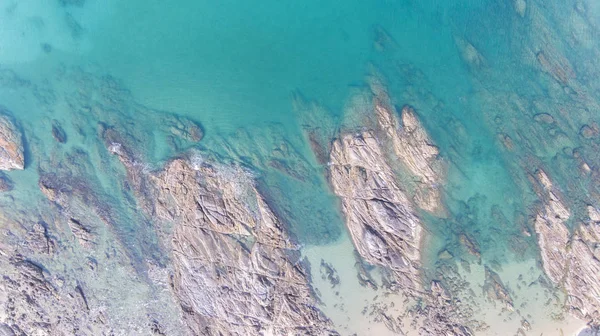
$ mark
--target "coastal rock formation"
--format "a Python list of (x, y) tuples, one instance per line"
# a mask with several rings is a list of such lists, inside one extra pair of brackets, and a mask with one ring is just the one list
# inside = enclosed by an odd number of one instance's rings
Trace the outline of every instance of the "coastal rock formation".
[(568, 259), (567, 246), (570, 234), (568, 229), (565, 224), (570, 216), (570, 212), (564, 205), (552, 190), (552, 183), (544, 171), (540, 170), (537, 173), (537, 178), (543, 189), (539, 194), (544, 200), (543, 206), (536, 216), (534, 222), (535, 229), (538, 236), (538, 243), (541, 249), (541, 255), (544, 269), (549, 278), (555, 283), (560, 283), (565, 275)]
[(328, 320), (318, 310), (309, 285), (309, 274), (296, 256), (297, 249), (286, 234), (282, 225), (255, 187), (252, 176), (241, 168), (218, 166), (202, 163), (193, 165), (184, 159), (177, 159), (170, 162), (162, 172), (152, 178), (157, 189), (156, 214), (162, 219), (174, 223), (171, 243), (174, 272), (172, 287), (184, 313), (184, 319), (191, 333), (195, 335), (335, 335)]
[(597, 275), (600, 274), (600, 262), (596, 254), (596, 247), (600, 241), (599, 230), (592, 218), (596, 218), (595, 208), (588, 208), (590, 218), (592, 223), (580, 225), (572, 237), (566, 223), (570, 216), (570, 212), (559, 198), (552, 183), (544, 171), (538, 169), (537, 180), (542, 187), (538, 189), (538, 195), (543, 201), (543, 207), (538, 213), (534, 222), (540, 248), (544, 269), (549, 278), (557, 285), (564, 287), (568, 295), (567, 305), (572, 312), (596, 325), (600, 322), (600, 281)]
[(443, 180), (443, 166), (438, 158), (439, 152), (418, 118), (413, 108), (409, 106), (403, 106), (401, 114), (401, 121), (397, 118), (395, 110), (385, 90), (375, 82), (370, 85), (375, 95), (374, 110), (379, 126), (390, 141), (396, 155), (407, 169), (410, 174), (416, 179), (416, 184), (414, 200), (417, 205), (424, 210), (439, 215), (444, 213), (439, 186)]
[(419, 280), (420, 248), (422, 229), (408, 198), (397, 184), (392, 170), (386, 162), (380, 147), (372, 132), (366, 131), (358, 135), (346, 134), (334, 141), (331, 151), (329, 169), (330, 182), (335, 193), (341, 198), (343, 211), (346, 217), (346, 224), (359, 253), (369, 263), (386, 267), (394, 272), (401, 288), (408, 290), (418, 290), (422, 287)]
[[(20, 170), (24, 169), (25, 162), (24, 161), (24, 152), (22, 140), (22, 136), (12, 121), (6, 116), (0, 114), (0, 170)], [(0, 112), (4, 111), (0, 108)]]

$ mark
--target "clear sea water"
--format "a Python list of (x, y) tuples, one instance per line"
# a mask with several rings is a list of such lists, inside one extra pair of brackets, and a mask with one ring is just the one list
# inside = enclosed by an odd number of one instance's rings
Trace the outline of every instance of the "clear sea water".
[[(0, 0), (0, 103), (8, 108), (21, 126), (28, 142), (27, 170), (8, 173), (17, 186), (10, 196), (2, 196), (2, 206), (28, 210), (32, 201), (42, 197), (37, 184), (39, 167), (77, 147), (90, 157), (88, 176), (95, 176), (94, 188), (108, 199), (122, 220), (117, 224), (133, 254), (143, 261), (147, 252), (137, 243), (150, 239), (135, 223), (144, 221), (126, 200), (110, 192), (118, 183), (116, 158), (107, 158), (97, 132), (97, 122), (126, 123), (140, 133), (139, 149), (152, 169), (176, 154), (154, 131), (162, 113), (184, 116), (201, 123), (206, 135), (199, 148), (241, 162), (254, 171), (275, 209), (284, 217), (300, 242), (308, 246), (326, 246), (346, 235), (337, 200), (329, 190), (322, 170), (301, 131), (306, 120), (320, 121), (334, 133), (343, 123), (351, 95), (368, 89), (365, 78), (375, 72), (384, 80), (396, 105), (413, 105), (450, 169), (444, 187), (449, 216), (443, 220), (422, 214), (433, 240), (427, 254), (431, 269), (442, 248), (468, 259), (458, 237), (465, 233), (478, 244), (484, 262), (497, 266), (537, 259), (536, 237), (522, 237), (536, 199), (526, 178), (531, 161), (545, 168), (569, 198), (577, 218), (586, 204), (600, 205), (592, 178), (579, 179), (574, 157), (565, 155), (565, 149), (580, 148), (592, 168), (596, 167), (595, 140), (584, 140), (577, 134), (582, 125), (599, 121), (596, 101), (599, 85), (597, 71), (599, 6), (594, 1), (527, 1), (523, 17), (517, 11), (519, 1), (499, 0), (440, 1), (430, 0), (233, 1), (91, 0)], [(73, 78), (80, 72), (103, 79), (110, 75), (128, 93), (124, 108), (99, 114), (72, 111), (65, 101), (83, 90)], [(567, 56), (587, 101), (583, 102), (572, 96), (575, 85), (559, 84), (540, 67), (535, 55), (540, 51)], [(292, 177), (269, 164), (283, 144), (288, 155), (282, 162), (301, 176)], [(49, 132), (54, 119), (63, 124), (69, 138), (66, 146), (57, 146)], [(293, 107), (296, 94), (320, 107), (309, 112)], [(551, 113), (559, 125), (547, 126), (534, 123), (534, 114)], [(512, 152), (503, 148), (497, 134), (509, 134), (516, 146)], [(472, 45), (478, 54), (477, 65), (464, 57), (466, 43)], [(152, 111), (139, 115), (138, 103)]]

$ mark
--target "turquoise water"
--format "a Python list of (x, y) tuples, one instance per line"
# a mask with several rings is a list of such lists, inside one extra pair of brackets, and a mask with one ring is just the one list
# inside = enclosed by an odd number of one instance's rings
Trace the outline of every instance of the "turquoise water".
[[(308, 242), (325, 242), (322, 237), (336, 238), (343, 229), (334, 198), (330, 196), (319, 166), (302, 136), (301, 125), (307, 117), (292, 108), (293, 93), (298, 93), (323, 107), (317, 114), (330, 114), (334, 124), (340, 123), (353, 87), (365, 87), (365, 77), (373, 66), (385, 80), (396, 105), (410, 104), (415, 107), (445, 159), (452, 163), (446, 190), (448, 203), (453, 214), (444, 225), (454, 231), (467, 231), (481, 241), (481, 249), (494, 251), (491, 235), (498, 233), (490, 216), (492, 206), (499, 207), (509, 223), (526, 212), (521, 194), (509, 171), (505, 156), (498, 148), (494, 127), (481, 91), (488, 90), (541, 91), (537, 78), (520, 75), (532, 69), (520, 63), (527, 41), (514, 33), (530, 31), (523, 19), (517, 16), (511, 4), (475, 1), (454, 4), (403, 1), (263, 2), (259, 4), (236, 1), (209, 2), (192, 1), (174, 6), (163, 1), (88, 1), (81, 4), (66, 5), (28, 1), (5, 4), (0, 60), (4, 69), (13, 69), (24, 78), (47, 88), (49, 98), (36, 107), (28, 99), (3, 91), (3, 102), (19, 116), (26, 132), (47, 128), (50, 119), (61, 119), (69, 135), (84, 148), (94, 148), (96, 140), (91, 135), (95, 120), (119, 124), (119, 118), (127, 118), (140, 129), (152, 129), (152, 121), (140, 120), (133, 109), (106, 112), (90, 118), (88, 135), (78, 139), (68, 122), (72, 111), (53, 100), (56, 72), (76, 66), (96, 76), (111, 75), (121, 87), (131, 93), (130, 99), (156, 110), (187, 116), (201, 123), (206, 135), (201, 146), (240, 161), (257, 170), (266, 188), (271, 189), (275, 203), (288, 218), (301, 240)], [(159, 139), (141, 139), (141, 151), (149, 151), (146, 160), (155, 165), (175, 154), (163, 145)], [(485, 59), (478, 69), (463, 60), (458, 40), (471, 41)], [(30, 167), (38, 164), (51, 141), (47, 132), (39, 135), (40, 157), (31, 154)], [(298, 173), (284, 174), (265, 162), (272, 159)], [(20, 176), (34, 189), (33, 173), (29, 170), (15, 175)], [(285, 158), (277, 158), (273, 148), (286, 144)], [(463, 215), (466, 208), (473, 218), (467, 221)], [(285, 190), (297, 190), (288, 198)], [(432, 225), (432, 230), (439, 230), (441, 225)]]
[[(89, 117), (86, 135), (79, 137), (68, 121), (73, 112), (61, 103), (56, 74), (64, 68), (81, 67), (83, 71), (97, 76), (112, 75), (119, 86), (131, 93), (130, 104), (135, 101), (156, 110), (187, 116), (201, 123), (206, 135), (201, 146), (240, 161), (257, 170), (266, 188), (271, 189), (274, 201), (289, 218), (301, 240), (319, 242), (325, 236), (335, 239), (343, 229), (334, 198), (330, 196), (319, 166), (302, 136), (301, 125), (307, 117), (292, 107), (292, 95), (296, 92), (324, 107), (317, 113), (328, 114), (339, 124), (353, 87), (365, 87), (364, 78), (373, 66), (382, 75), (396, 104), (409, 104), (415, 107), (445, 159), (452, 163), (446, 190), (448, 203), (453, 214), (444, 225), (454, 231), (467, 231), (481, 241), (481, 249), (493, 251), (492, 235), (497, 233), (489, 214), (495, 204), (508, 220), (510, 230), (515, 216), (526, 213), (522, 195), (511, 175), (505, 154), (498, 147), (492, 117), (481, 91), (510, 90), (520, 94), (544, 94), (537, 77), (522, 75), (533, 72), (529, 65), (521, 65), (527, 42), (515, 33), (532, 32), (509, 4), (475, 1), (453, 4), (403, 1), (260, 2), (223, 1), (218, 4), (200, 1), (192, 1), (174, 6), (163, 1), (88, 1), (81, 4), (67, 5), (29, 1), (4, 4), (1, 60), (3, 69), (15, 69), (16, 74), (44, 88), (46, 96), (37, 106), (24, 96), (14, 95), (9, 82), (2, 93), (3, 103), (13, 110), (28, 134), (36, 134), (28, 165), (35, 168), (50, 150), (51, 138), (46, 130), (51, 119), (62, 120), (71, 139), (66, 147), (77, 146), (93, 152), (96, 141), (93, 136), (96, 120), (116, 124), (127, 118), (140, 129), (153, 129), (152, 120), (140, 120), (134, 108), (126, 107)], [(146, 161), (155, 165), (175, 154), (159, 140), (140, 136), (140, 151), (147, 151)], [(471, 41), (485, 59), (478, 69), (464, 61), (457, 40)], [(35, 172), (27, 171), (12, 174), (34, 189)], [(267, 162), (272, 159), (298, 173), (284, 174)], [(287, 152), (279, 159), (273, 149), (285, 143)], [(376, 46), (382, 36), (388, 36), (382, 45)], [(465, 208), (470, 214), (468, 222), (464, 216)], [(298, 191), (286, 198), (289, 189)], [(103, 186), (112, 184), (108, 178)]]
[[(581, 126), (598, 122), (598, 25), (600, 6), (590, 1), (545, 2), (529, 0), (522, 17), (515, 8), (518, 1), (356, 1), (181, 1), (176, 4), (160, 0), (0, 1), (0, 103), (12, 111), (26, 137), (27, 170), (7, 173), (15, 182), (15, 190), (0, 197), (1, 206), (26, 211), (43, 199), (37, 183), (41, 175), (56, 171), (88, 180), (88, 187), (99, 195), (119, 236), (140, 265), (148, 258), (163, 262), (149, 219), (139, 213), (133, 192), (124, 185), (125, 172), (100, 139), (99, 122), (116, 128), (130, 137), (138, 159), (149, 170), (158, 169), (166, 160), (194, 148), (204, 155), (231, 160), (252, 170), (274, 210), (283, 218), (300, 244), (323, 245), (339, 240), (345, 230), (338, 200), (331, 193), (324, 174), (326, 166), (311, 150), (304, 129), (318, 126), (325, 142), (331, 140), (341, 128), (361, 126), (348, 121), (350, 99), (358, 93), (369, 97), (366, 76), (376, 74), (385, 82), (395, 106), (413, 105), (449, 168), (443, 191), (449, 214), (445, 219), (421, 214), (434, 241), (426, 258), (434, 269), (438, 253), (445, 248), (466, 261), (471, 258), (459, 238), (466, 234), (478, 247), (485, 264), (502, 265), (513, 261), (539, 258), (535, 236), (522, 235), (523, 231), (533, 232), (530, 219), (537, 199), (526, 176), (542, 166), (564, 193), (575, 215), (571, 225), (583, 220), (586, 205), (600, 206), (600, 188), (596, 182), (599, 139), (580, 136)], [(169, 146), (169, 119), (186, 117), (201, 125), (205, 136), (199, 144), (184, 142)], [(540, 53), (567, 60), (556, 63), (571, 68), (568, 82), (556, 78), (537, 60)], [(56, 121), (65, 129), (68, 139), (65, 145), (56, 144), (49, 130)], [(550, 113), (555, 121), (547, 125), (534, 120), (539, 113)], [(88, 161), (71, 165), (62, 163), (78, 153)], [(498, 134), (509, 135), (515, 147), (505, 149)], [(104, 101), (107, 110), (89, 109), (89, 101)], [(581, 175), (577, 170), (585, 160), (593, 172)], [(470, 44), (477, 60), (464, 55)]]

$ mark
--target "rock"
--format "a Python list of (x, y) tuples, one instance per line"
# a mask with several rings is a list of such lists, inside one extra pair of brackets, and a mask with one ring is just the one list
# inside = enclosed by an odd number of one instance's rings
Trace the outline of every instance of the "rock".
[(599, 132), (598, 127), (592, 127), (588, 125), (583, 125), (580, 130), (580, 134), (583, 138), (588, 139), (596, 138), (598, 136)]
[(487, 294), (488, 298), (499, 301), (504, 305), (506, 309), (510, 311), (514, 311), (514, 306), (513, 301), (510, 294), (506, 288), (501, 280), (499, 275), (486, 266), (485, 269), (485, 277), (484, 290)]
[(321, 259), (320, 270), (323, 280), (327, 280), (331, 285), (332, 288), (338, 286), (340, 283), (340, 278), (337, 272), (334, 267), (330, 264)]
[(600, 222), (600, 210), (590, 205), (587, 206), (588, 214), (588, 215), (591, 221), (596, 222)]
[(52, 255), (55, 249), (55, 244), (54, 240), (50, 236), (46, 224), (42, 222), (38, 223), (35, 223), (32, 228), (28, 233), (28, 242), (31, 249), (37, 253), (41, 254), (45, 254)]
[[(545, 272), (554, 284), (564, 287), (568, 295), (568, 304), (571, 311), (581, 317), (589, 320), (592, 325), (596, 326), (600, 324), (600, 278), (596, 275), (600, 274), (600, 260), (594, 251), (600, 242), (599, 236), (600, 230), (595, 223), (580, 226), (572, 236), (566, 224), (570, 216), (570, 212), (558, 197), (558, 192), (555, 188), (545, 172), (540, 169), (537, 173), (537, 179), (544, 188), (537, 189), (538, 196), (542, 199), (543, 205), (536, 216), (535, 224)], [(596, 210), (588, 208), (590, 218), (596, 218)]]
[(59, 123), (55, 121), (52, 126), (52, 134), (55, 140), (60, 143), (64, 144), (67, 140), (67, 136), (64, 130), (60, 125)]
[(485, 63), (485, 59), (475, 47), (468, 41), (459, 37), (455, 37), (455, 42), (460, 52), (460, 54), (464, 62), (472, 68), (477, 69), (481, 68)]
[(442, 284), (440, 281), (434, 280), (431, 283), (431, 287), (430, 289), (433, 296), (439, 297), (442, 301), (440, 304), (449, 303), (451, 299), (451, 296), (447, 290)]
[(289, 259), (288, 255), (297, 249), (286, 234), (283, 225), (271, 210), (255, 187), (252, 175), (240, 168), (212, 165), (206, 162), (194, 167), (185, 159), (177, 159), (172, 161), (152, 179), (157, 191), (155, 201), (156, 212), (159, 217), (174, 223), (171, 245), (174, 274), (172, 285), (176, 298), (181, 304), (185, 322), (192, 334), (257, 335), (267, 334), (280, 335), (335, 335), (330, 323), (316, 307), (316, 300), (312, 297), (307, 272), (302, 265)]
[(478, 258), (481, 258), (480, 249), (476, 241), (466, 234), (462, 233), (464, 234), (460, 234), (459, 239), (461, 243), (467, 250), (470, 254)]
[(396, 43), (392, 37), (384, 28), (380, 26), (376, 26), (374, 29), (374, 45), (376, 49), (377, 50), (381, 52), (385, 51), (390, 46), (394, 46), (397, 44)]
[(514, 142), (513, 142), (511, 137), (506, 134), (502, 133), (499, 133), (498, 136), (499, 141), (500, 141), (507, 150), (512, 151), (514, 148)]
[(9, 325), (2, 323), (0, 325), (0, 336), (16, 336), (15, 332), (14, 331)]
[(553, 186), (552, 183), (544, 171), (538, 169), (537, 176), (537, 180), (542, 184), (544, 192), (540, 190), (540, 195), (545, 200), (543, 208), (538, 213), (534, 221), (534, 225), (538, 238), (538, 245), (540, 246), (543, 265), (547, 275), (555, 283), (560, 283), (564, 276), (568, 258), (566, 250), (570, 234), (565, 224), (566, 220), (571, 216), (568, 210), (556, 196), (552, 190)]
[(416, 193), (414, 199), (418, 206), (424, 210), (440, 215), (445, 212), (441, 200), (441, 192), (439, 187), (443, 179), (443, 168), (438, 159), (439, 151), (420, 122), (413, 108), (405, 105), (402, 110), (401, 118), (402, 126), (400, 123), (389, 99), (386, 94), (372, 85), (374, 93), (377, 94), (375, 101), (375, 112), (379, 126), (391, 142), (396, 155), (409, 171), (417, 180)]
[[(0, 309), (3, 322), (0, 326), (0, 335), (68, 335), (85, 326), (90, 326), (94, 324), (93, 317), (86, 308), (85, 304), (77, 298), (78, 294), (76, 288), (66, 288), (59, 290), (50, 281), (49, 274), (42, 265), (25, 258), (21, 254), (8, 259), (0, 253), (0, 264), (3, 274), (2, 284), (0, 288)], [(82, 335), (90, 335), (94, 333), (82, 333)]]
[[(0, 170), (23, 170), (25, 165), (24, 156), (24, 152), (22, 140), (22, 136), (12, 121), (5, 115), (0, 115)], [(4, 112), (1, 107), (0, 111)]]
[(524, 319), (521, 322), (521, 327), (526, 331), (530, 331), (531, 329), (531, 325), (528, 320)]
[(566, 58), (561, 55), (557, 53), (546, 51), (539, 51), (536, 55), (537, 59), (541, 66), (544, 71), (548, 73), (557, 81), (563, 85), (567, 85), (571, 80), (576, 78), (576, 75), (571, 64)]
[(86, 248), (91, 248), (95, 244), (94, 240), (94, 236), (90, 229), (82, 224), (79, 220), (72, 218), (68, 222), (69, 227), (75, 237), (76, 237), (80, 245)]
[(359, 134), (346, 134), (333, 142), (330, 158), (329, 171), (329, 178), (335, 194), (339, 196), (342, 202), (342, 208), (346, 218), (346, 224), (356, 247), (362, 258), (371, 264), (386, 267), (394, 272), (401, 287), (409, 292), (421, 288), (419, 277), (420, 253), (419, 254), (422, 230), (420, 223), (412, 208), (410, 201), (398, 185), (390, 167), (385, 161), (379, 145), (371, 132), (366, 131)]
[(554, 119), (552, 116), (552, 115), (545, 113), (535, 114), (534, 119), (535, 121), (541, 123), (550, 124), (554, 123)]
[(375, 280), (371, 274), (367, 269), (367, 265), (359, 254), (355, 252), (355, 256), (356, 260), (355, 266), (357, 273), (357, 277), (358, 281), (361, 286), (370, 288), (375, 291), (378, 290), (378, 286)]
[(171, 134), (175, 136), (188, 141), (197, 142), (201, 141), (204, 136), (204, 133), (200, 125), (189, 119), (181, 117), (174, 117), (164, 119), (165, 123), (164, 127), (168, 127)]

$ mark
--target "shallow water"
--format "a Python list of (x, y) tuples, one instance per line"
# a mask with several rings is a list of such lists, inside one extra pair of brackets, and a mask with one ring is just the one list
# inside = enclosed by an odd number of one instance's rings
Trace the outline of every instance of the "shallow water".
[[(5, 212), (39, 213), (43, 197), (37, 184), (41, 174), (52, 172), (77, 151), (75, 170), (108, 207), (115, 232), (144, 275), (146, 259), (165, 262), (148, 218), (138, 212), (132, 191), (123, 184), (125, 172), (98, 137), (99, 123), (121, 128), (134, 137), (140, 163), (152, 171), (173, 157), (194, 148), (199, 154), (233, 161), (248, 168), (256, 177), (267, 200), (305, 250), (316, 274), (323, 255), (351, 251), (338, 199), (332, 194), (324, 173), (327, 163), (319, 162), (302, 130), (319, 125), (330, 140), (340, 131), (358, 130), (364, 117), (350, 102), (358, 96), (370, 103), (367, 76), (380, 77), (398, 109), (407, 104), (414, 107), (449, 169), (442, 191), (449, 215), (442, 219), (421, 213), (429, 238), (422, 248), (424, 277), (435, 279), (441, 250), (450, 251), (453, 264), (470, 263), (477, 270), (459, 272), (477, 288), (483, 277), (482, 265), (511, 272), (503, 277), (518, 302), (530, 302), (531, 306), (508, 314), (506, 323), (514, 334), (525, 315), (535, 331), (562, 327), (572, 333), (585, 323), (562, 315), (561, 304), (538, 315), (524, 311), (543, 311), (544, 301), (531, 298), (534, 294), (516, 289), (518, 273), (543, 275), (531, 217), (537, 198), (526, 177), (539, 167), (549, 173), (575, 215), (568, 224), (574, 226), (585, 220), (585, 206), (600, 207), (600, 188), (594, 179), (598, 165), (597, 138), (580, 137), (581, 126), (598, 122), (598, 22), (600, 7), (591, 1), (567, 1), (550, 5), (544, 1), (465, 1), (458, 3), (431, 1), (261, 1), (185, 1), (175, 4), (159, 0), (11, 1), (0, 1), (0, 104), (10, 109), (26, 138), (26, 170), (6, 174), (15, 182), (15, 190), (0, 196), (0, 203)], [(363, 309), (334, 310), (331, 306), (359, 301), (375, 292), (355, 291), (354, 279), (341, 279), (350, 283), (340, 290), (354, 299), (324, 293), (321, 297), (335, 323), (349, 333), (369, 334), (383, 325), (367, 317), (374, 329), (355, 330), (357, 323), (344, 324)], [(201, 124), (206, 137), (198, 144), (170, 145), (159, 127), (166, 116), (184, 116)], [(567, 83), (557, 79), (535, 59), (540, 52), (565, 56), (572, 72)], [(332, 256), (326, 261), (336, 266), (340, 274), (354, 274), (353, 256)], [(502, 323), (491, 318), (500, 308), (487, 306), (483, 319), (493, 326), (480, 334), (501, 335)], [(87, 102), (101, 99), (106, 92), (117, 99), (104, 111), (88, 110)], [(54, 122), (63, 126), (68, 139), (65, 145), (56, 144), (50, 131)], [(460, 241), (461, 234), (471, 238), (479, 250), (481, 257), (472, 257)], [(593, 172), (581, 178), (578, 158), (571, 154), (577, 148)], [(535, 122), (534, 115), (550, 113), (556, 122), (546, 124)], [(499, 139), (499, 134), (510, 136), (515, 147), (507, 150)], [(536, 295), (557, 296), (552, 290), (536, 286)], [(316, 281), (315, 288), (328, 292), (327, 283)], [(477, 289), (475, 301), (486, 301)], [(550, 322), (548, 315), (563, 316)]]

